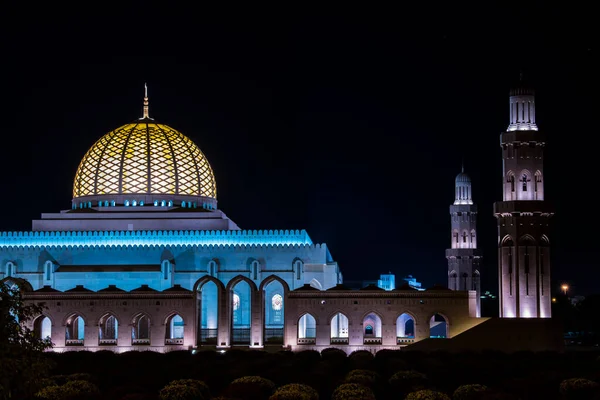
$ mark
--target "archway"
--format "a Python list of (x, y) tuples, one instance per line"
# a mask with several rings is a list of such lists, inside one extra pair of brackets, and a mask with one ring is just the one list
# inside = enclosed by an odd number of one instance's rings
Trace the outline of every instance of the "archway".
[(415, 335), (415, 323), (414, 319), (411, 315), (407, 313), (403, 313), (397, 318), (396, 322), (397, 340), (406, 339), (414, 339)]
[(165, 344), (183, 344), (184, 338), (184, 321), (182, 317), (178, 314), (173, 314), (167, 319), (166, 324), (165, 340)]
[(66, 332), (65, 345), (70, 346), (83, 346), (85, 337), (85, 322), (82, 316), (78, 314), (73, 314), (67, 319), (66, 324)]
[(299, 319), (298, 324), (298, 344), (312, 344), (316, 343), (316, 319), (311, 314), (307, 313), (302, 315)]
[(382, 325), (381, 318), (377, 314), (373, 313), (369, 313), (364, 317), (363, 322), (363, 335), (365, 344), (381, 344), (382, 332)]
[(98, 325), (99, 329), (99, 344), (117, 344), (118, 334), (118, 322), (115, 316), (111, 314), (106, 314), (102, 317), (101, 317)]
[(283, 344), (285, 312), (284, 295), (284, 288), (281, 282), (277, 280), (272, 280), (264, 286), (263, 290), (265, 311), (264, 312), (265, 317), (264, 326), (264, 344)]
[(447, 319), (442, 314), (437, 313), (432, 316), (430, 320), (430, 338), (449, 338), (449, 325)]
[(349, 336), (349, 321), (346, 315), (341, 313), (337, 313), (332, 317), (330, 322), (331, 330), (330, 336), (331, 344), (348, 344)]
[(248, 282), (244, 280), (240, 280), (231, 289), (231, 325), (232, 329), (231, 336), (231, 343), (234, 345), (250, 345), (251, 337), (251, 301), (252, 291)]
[(218, 325), (218, 309), (219, 289), (216, 283), (211, 280), (205, 281), (205, 283), (198, 287), (198, 292), (199, 303), (198, 307), (199, 311), (199, 330), (198, 343), (201, 345), (217, 345)]
[(145, 314), (139, 314), (133, 319), (132, 324), (132, 345), (150, 345), (150, 318)]
[(37, 338), (51, 340), (51, 328), (52, 324), (50, 319), (46, 315), (42, 315), (35, 319), (34, 326), (34, 333)]

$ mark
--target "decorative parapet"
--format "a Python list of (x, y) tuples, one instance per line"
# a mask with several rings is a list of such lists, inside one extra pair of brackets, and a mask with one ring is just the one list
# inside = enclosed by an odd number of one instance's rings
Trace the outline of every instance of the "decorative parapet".
[(300, 246), (313, 246), (312, 241), (305, 230), (226, 230), (221, 231), (84, 231), (80, 232), (68, 231), (52, 231), (0, 232), (0, 248), (15, 247), (76, 247), (81, 246), (96, 247), (159, 246)]

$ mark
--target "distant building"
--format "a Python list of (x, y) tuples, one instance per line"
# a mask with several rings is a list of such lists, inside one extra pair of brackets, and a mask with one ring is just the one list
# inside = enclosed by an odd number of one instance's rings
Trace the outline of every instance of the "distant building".
[(387, 274), (382, 274), (381, 273), (380, 278), (377, 282), (378, 287), (388, 291), (396, 289), (395, 288), (395, 274), (394, 274), (390, 272)]
[(424, 291), (425, 289), (426, 288), (422, 288), (422, 286), (420, 282), (417, 282), (416, 278), (415, 278), (411, 275), (409, 275), (402, 280), (406, 281), (408, 283), (409, 287), (420, 291)]

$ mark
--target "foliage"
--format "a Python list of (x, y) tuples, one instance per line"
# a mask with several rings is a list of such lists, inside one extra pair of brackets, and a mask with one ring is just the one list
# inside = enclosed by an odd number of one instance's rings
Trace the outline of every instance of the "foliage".
[(421, 390), (414, 392), (409, 393), (404, 400), (451, 400), (450, 397), (445, 394), (444, 393), (425, 389), (426, 390)]
[(561, 381), (559, 389), (560, 393), (567, 399), (578, 399), (591, 398), (593, 394), (597, 393), (600, 385), (593, 381), (587, 379), (581, 378), (572, 378)]
[(376, 400), (375, 396), (369, 388), (359, 384), (351, 383), (345, 383), (336, 388), (332, 395), (332, 400)]
[(454, 392), (452, 396), (452, 400), (475, 400), (480, 399), (482, 394), (487, 391), (487, 386), (478, 384), (469, 384), (463, 385), (458, 387)]
[(356, 383), (373, 389), (380, 380), (379, 375), (374, 371), (362, 369), (351, 370), (346, 376), (345, 379), (345, 383)]
[(36, 398), (47, 400), (83, 400), (81, 399), (90, 400), (99, 398), (100, 391), (96, 385), (87, 381), (81, 380), (72, 380), (60, 386), (56, 385), (50, 386), (43, 389), (36, 393)]
[(161, 400), (207, 400), (211, 398), (209, 388), (203, 381), (192, 379), (180, 379), (172, 381), (161, 390), (159, 396)]
[(44, 350), (50, 348), (52, 344), (49, 340), (37, 338), (32, 330), (28, 328), (27, 324), (42, 313), (46, 307), (42, 304), (32, 304), (24, 301), (21, 290), (15, 285), (9, 286), (7, 281), (2, 281), (0, 285), (0, 365), (2, 369), (0, 376), (0, 400), (9, 399), (22, 399), (30, 397), (40, 389), (44, 378), (47, 377), (51, 365), (43, 355)]
[(267, 399), (272, 395), (276, 385), (271, 380), (258, 376), (245, 376), (240, 378), (239, 378), (230, 383), (226, 390), (226, 396), (243, 400), (254, 400)]
[(351, 362), (353, 369), (368, 369), (372, 367), (373, 361), (375, 357), (372, 353), (366, 350), (358, 350), (351, 353), (348, 357)]
[(269, 397), (269, 400), (319, 400), (319, 395), (317, 391), (310, 386), (304, 384), (292, 383), (279, 387), (272, 396)]
[(181, 379), (175, 380), (170, 382), (169, 385), (178, 386), (191, 386), (197, 388), (200, 392), (202, 397), (207, 399), (211, 398), (209, 386), (204, 382), (200, 380), (192, 379)]
[(394, 392), (398, 393), (400, 397), (405, 397), (408, 393), (420, 390), (425, 389), (428, 383), (427, 375), (414, 370), (402, 370), (393, 374), (389, 380), (390, 386)]

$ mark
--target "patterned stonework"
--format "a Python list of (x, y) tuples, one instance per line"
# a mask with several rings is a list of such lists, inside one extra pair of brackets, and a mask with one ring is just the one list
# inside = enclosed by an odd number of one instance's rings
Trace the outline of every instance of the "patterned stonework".
[(169, 126), (141, 120), (140, 122), (125, 125), (105, 135), (95, 143), (83, 158), (78, 168), (74, 182), (73, 193), (74, 198), (93, 195), (116, 194), (164, 194), (202, 196), (216, 198), (216, 183), (213, 172), (207, 159), (197, 146), (187, 137)]

